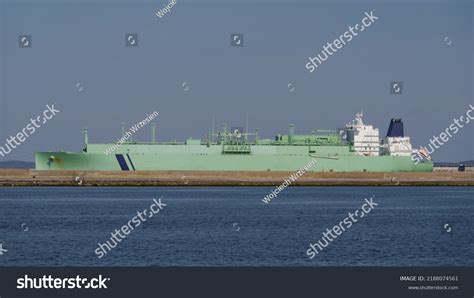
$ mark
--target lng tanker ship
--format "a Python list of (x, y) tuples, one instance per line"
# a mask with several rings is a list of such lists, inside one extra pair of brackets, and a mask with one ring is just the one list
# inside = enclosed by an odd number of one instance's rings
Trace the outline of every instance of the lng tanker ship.
[(88, 131), (84, 129), (85, 146), (82, 152), (35, 152), (36, 170), (91, 170), (95, 171), (110, 170), (133, 171), (148, 170), (223, 171), (297, 171), (314, 158), (317, 162), (309, 171), (358, 172), (429, 172), (433, 170), (433, 163), (429, 156), (416, 164), (412, 159), (412, 154), (418, 153), (412, 147), (409, 137), (405, 136), (401, 119), (392, 119), (386, 136), (380, 139), (378, 129), (363, 123), (363, 113), (357, 113), (355, 119), (344, 128), (332, 131), (313, 130), (310, 134), (301, 135), (295, 134), (295, 127), (290, 125), (288, 134), (279, 134), (273, 139), (259, 139), (258, 129), (253, 133), (245, 133), (240, 129), (227, 129), (227, 125), (217, 133), (211, 133), (203, 140), (188, 139), (184, 142), (155, 142), (154, 124), (152, 127), (152, 142), (133, 141), (125, 136), (122, 130), (122, 141), (106, 144), (92, 144), (88, 142)]

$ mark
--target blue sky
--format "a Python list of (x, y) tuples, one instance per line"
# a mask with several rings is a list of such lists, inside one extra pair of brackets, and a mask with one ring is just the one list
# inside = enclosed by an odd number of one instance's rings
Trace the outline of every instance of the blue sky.
[[(334, 129), (348, 123), (357, 111), (364, 110), (366, 122), (375, 125), (385, 135), (391, 117), (401, 117), (414, 146), (426, 145), (431, 137), (443, 131), (452, 123), (452, 119), (465, 113), (473, 99), (473, 1), (178, 1), (164, 17), (158, 18), (154, 13), (169, 1), (10, 1), (0, 0), (0, 132), (2, 145), (6, 137), (21, 131), (31, 117), (39, 115), (47, 104), (55, 103), (61, 112), (3, 160), (33, 160), (34, 151), (63, 150), (80, 151), (83, 145), (82, 128), (88, 126), (91, 142), (108, 142), (119, 138), (121, 121), (131, 125), (156, 110), (161, 114), (157, 119), (157, 140), (182, 140), (188, 137), (200, 138), (210, 129), (213, 111), (217, 128), (226, 121), (230, 126), (242, 126), (247, 112), (250, 130), (258, 127), (262, 137), (272, 138), (274, 134), (287, 131), (288, 123), (295, 124), (297, 133), (306, 133), (314, 129)], [(328, 41), (332, 41), (364, 17), (364, 12), (372, 10), (379, 19), (310, 74), (305, 67), (309, 56), (315, 56)], [(443, 161), (474, 159), (474, 127), (471, 123), (434, 154), (435, 160)], [(230, 47), (230, 33), (244, 33), (244, 47)], [(390, 81), (404, 81), (403, 95), (389, 95)], [(19, 34), (32, 34), (32, 48), (18, 48)], [(125, 33), (138, 33), (138, 47), (125, 47)], [(136, 137), (141, 140), (149, 140), (150, 128), (146, 126)], [(295, 89), (291, 93), (287, 85), (291, 83)], [(183, 90), (182, 83), (187, 83), (189, 90)], [(76, 87), (79, 82), (83, 89), (80, 93)]]

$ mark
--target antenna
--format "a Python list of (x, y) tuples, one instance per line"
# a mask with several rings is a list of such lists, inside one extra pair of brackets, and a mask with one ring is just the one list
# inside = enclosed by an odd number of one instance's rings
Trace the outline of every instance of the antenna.
[(246, 125), (245, 128), (245, 133), (248, 133), (248, 114), (246, 111), (245, 120)]
[(155, 143), (156, 141), (155, 137), (156, 133), (155, 123), (152, 123), (151, 126), (151, 142)]
[(86, 126), (83, 130), (84, 138), (84, 142), (87, 148), (88, 142), (89, 144), (88, 133), (88, 129)]
[(248, 127), (248, 114), (246, 111), (245, 118), (245, 126), (246, 124), (245, 129), (245, 139), (247, 142)]
[(214, 126), (215, 128), (215, 122), (214, 111), (212, 114), (212, 130), (211, 141), (214, 136), (215, 130)]

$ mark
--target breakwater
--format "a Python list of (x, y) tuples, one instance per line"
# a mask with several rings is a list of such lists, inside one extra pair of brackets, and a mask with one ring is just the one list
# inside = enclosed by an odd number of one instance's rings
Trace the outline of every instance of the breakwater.
[[(273, 186), (281, 184), (292, 172), (232, 172), (214, 171), (210, 172), (194, 171), (47, 171), (16, 169), (0, 169), (0, 186)], [(455, 171), (436, 171), (423, 173), (397, 172), (378, 173), (360, 172), (307, 172), (292, 185), (301, 186), (431, 186), (474, 186), (474, 171), (459, 172)]]

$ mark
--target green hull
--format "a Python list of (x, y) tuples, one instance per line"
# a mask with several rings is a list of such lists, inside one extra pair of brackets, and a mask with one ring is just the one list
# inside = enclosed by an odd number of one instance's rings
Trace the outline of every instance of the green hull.
[(95, 171), (108, 170), (175, 170), (198, 171), (298, 171), (314, 158), (318, 162), (308, 171), (360, 172), (431, 172), (433, 168), (433, 162), (423, 162), (416, 164), (412, 161), (410, 156), (392, 156), (388, 155), (376, 156), (362, 156), (354, 153), (349, 145), (327, 146), (281, 145), (250, 145), (249, 149), (232, 152), (228, 150), (223, 150), (223, 146), (219, 144), (202, 144), (194, 142), (187, 144), (127, 143), (122, 145), (118, 150), (109, 155), (104, 154), (104, 150), (112, 144), (89, 144), (86, 152), (77, 153), (69, 152), (39, 152), (35, 153), (36, 170), (91, 170)]

